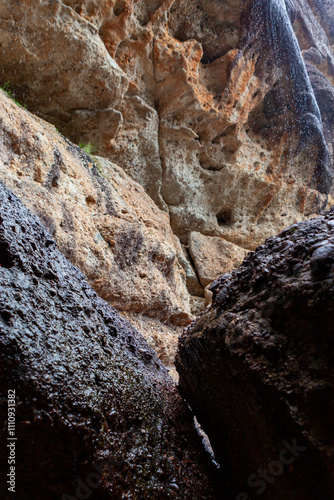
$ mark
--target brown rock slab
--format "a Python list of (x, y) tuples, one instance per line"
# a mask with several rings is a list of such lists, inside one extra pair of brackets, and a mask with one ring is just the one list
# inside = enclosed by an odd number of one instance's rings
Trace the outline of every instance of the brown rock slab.
[(182, 251), (179, 258), (180, 263), (186, 272), (187, 288), (192, 295), (195, 296), (202, 297), (204, 292), (203, 287), (200, 282), (193, 265), (190, 260), (189, 248), (183, 245), (182, 246)]
[(205, 287), (212, 282), (219, 276), (224, 273), (228, 273), (237, 268), (247, 254), (247, 250), (242, 248), (219, 237), (210, 237), (197, 232), (191, 232), (189, 238), (189, 250), (197, 271), (201, 284)]
[(269, 500), (291, 499), (316, 500), (320, 498), (332, 498), (334, 494), (334, 434), (333, 430), (334, 412), (334, 280), (334, 209), (322, 216), (290, 227), (276, 237), (272, 237), (246, 257), (239, 269), (216, 280), (210, 287), (213, 294), (213, 303), (184, 333), (180, 339), (176, 365), (180, 378), (180, 389), (208, 436), (229, 485), (231, 497), (239, 500), (256, 499), (260, 495)]
[[(57, 250), (55, 242), (36, 217), (0, 182), (0, 394), (1, 450), (0, 454), (2, 498), (64, 500), (84, 498), (107, 499), (144, 498), (213, 499), (214, 495), (207, 474), (209, 462), (193, 425), (193, 419), (162, 364), (137, 330), (96, 294), (79, 271)], [(16, 494), (7, 490), (8, 444), (15, 447)], [(15, 426), (8, 427), (8, 398), (15, 415)]]

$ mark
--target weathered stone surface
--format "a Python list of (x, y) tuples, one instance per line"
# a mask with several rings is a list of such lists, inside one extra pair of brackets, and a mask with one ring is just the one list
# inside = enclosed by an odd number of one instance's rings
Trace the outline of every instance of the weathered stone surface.
[[(329, 150), (331, 158), (334, 158), (334, 87), (328, 78), (313, 65), (306, 63), (308, 73), (321, 113), (324, 133)], [(333, 188), (331, 191), (333, 195)]]
[(97, 138), (102, 146), (109, 141), (117, 131), (120, 114), (115, 112), (115, 105), (122, 100), (128, 86), (128, 80), (116, 62), (110, 56), (94, 25), (80, 16), (72, 9), (60, 1), (26, 0), (22, 1), (1, 1), (0, 16), (0, 29), (2, 77), (3, 81), (9, 81), (15, 90), (16, 96), (32, 110), (61, 128), (62, 132), (76, 142)]
[(117, 135), (117, 138), (111, 141), (107, 154), (108, 158), (125, 168), (126, 172), (136, 181), (142, 185), (146, 191), (160, 208), (166, 210), (167, 206), (160, 193), (161, 186), (162, 170), (159, 145), (159, 119), (157, 111), (138, 96), (133, 96), (125, 100), (122, 109), (122, 113), (124, 124)]
[(334, 261), (334, 209), (322, 216), (290, 227), (276, 237), (272, 237), (247, 256), (239, 269), (216, 280), (210, 287), (213, 293), (213, 304), (188, 328), (180, 339), (176, 365), (180, 378), (180, 389), (209, 437), (217, 458), (226, 474), (231, 489), (231, 498), (255, 499), (263, 492), (263, 498), (274, 500), (284, 498), (310, 500), (333, 497), (334, 491), (333, 435), (334, 401), (334, 288), (333, 283)]
[[(178, 261), (178, 256), (182, 250), (177, 239), (172, 233), (167, 215), (159, 210), (140, 185), (127, 176), (121, 168), (102, 158), (98, 158), (94, 163), (90, 156), (63, 137), (50, 125), (17, 106), (0, 92), (1, 111), (0, 144), (0, 179), (21, 198), (32, 211), (37, 214), (56, 240), (59, 248), (74, 265), (78, 266), (101, 297), (118, 309), (133, 314), (146, 315), (173, 326), (183, 326), (191, 321), (190, 295), (187, 290), (185, 273)], [(173, 328), (166, 326), (165, 330), (169, 328), (169, 338), (173, 333)], [(177, 333), (174, 333), (174, 347), (177, 342)], [(159, 328), (154, 335), (159, 336)], [(160, 336), (164, 344), (164, 335)], [(149, 328), (148, 335), (152, 336)]]
[(211, 283), (223, 273), (228, 273), (238, 268), (247, 253), (246, 250), (218, 237), (209, 237), (196, 232), (191, 232), (189, 238), (189, 250), (196, 268), (201, 284), (205, 287)]
[[(0, 131), (0, 177), (40, 218), (67, 257), (84, 272), (96, 291), (140, 327), (163, 361), (171, 367), (177, 331), (191, 320), (191, 314), (210, 302), (210, 291), (199, 284), (196, 274), (201, 274), (203, 284), (214, 277), (198, 257), (196, 273), (187, 255), (190, 233), (213, 243), (222, 239), (251, 250), (266, 237), (331, 205), (333, 165), (334, 114), (333, 0), (156, 0), (1, 0), (0, 5), (0, 41), (1, 85), (8, 81), (16, 97), (32, 111), (54, 124), (72, 141), (93, 142), (96, 153), (109, 159), (98, 158), (95, 162), (44, 122), (39, 122), (1, 96)], [(327, 269), (328, 249), (318, 251), (315, 257), (324, 274)], [(169, 225), (187, 250), (184, 254)], [(151, 202), (136, 182), (140, 183), (156, 204)], [(215, 257), (214, 269), (219, 265), (219, 257)]]
[(332, 103), (322, 106), (324, 81), (319, 90), (311, 73), (312, 88), (302, 57), (327, 79), (326, 94), (334, 82), (331, 17), (334, 4), (332, 0), (322, 3), (317, 0), (249, 0), (245, 1), (189, 0), (168, 0), (156, 2), (125, 0), (107, 0), (21, 1), (3, 0), (0, 12), (0, 58), (3, 82), (9, 79), (19, 99), (23, 99), (29, 107), (57, 125), (60, 130), (76, 142), (92, 140), (99, 153), (115, 162), (141, 184), (161, 209), (169, 211), (173, 230), (187, 246), (190, 231), (224, 238), (246, 248), (253, 248), (268, 236), (323, 209), (332, 182), (333, 152)]
[(6, 494), (7, 448), (8, 390), (15, 391), (16, 415), (16, 485), (15, 498), (40, 500), (84, 498), (109, 499), (214, 498), (205, 471), (208, 463), (188, 410), (156, 355), (134, 328), (96, 294), (79, 271), (57, 250), (55, 242), (39, 222), (0, 181), (0, 358), (1, 484), (2, 498), (12, 498), (13, 493)]
[[(169, 205), (173, 230), (186, 242), (189, 229), (211, 235), (220, 235), (235, 243), (249, 248), (280, 227), (301, 219), (313, 207), (318, 211), (324, 198), (309, 189), (310, 185), (326, 192), (330, 187), (332, 174), (329, 153), (322, 130), (319, 111), (284, 2), (244, 2), (241, 9), (241, 2), (193, 2), (181, 0), (174, 2), (169, 20), (169, 36), (156, 45), (157, 59), (156, 67), (157, 91), (161, 90), (159, 106), (161, 121), (161, 148), (164, 167), (162, 194)], [(178, 99), (172, 100), (169, 95), (175, 95)], [(316, 170), (317, 183), (313, 183)]]
[(203, 297), (203, 287), (200, 282), (195, 270), (194, 265), (191, 261), (191, 257), (189, 252), (189, 248), (182, 245), (179, 261), (186, 273), (187, 287), (190, 293), (194, 296)]
[(334, 43), (334, 21), (333, 0), (312, 0), (309, 2), (312, 9), (316, 16), (320, 18), (322, 25), (328, 37), (331, 47)]
[(333, 9), (333, 0), (325, 0), (320, 3), (319, 0), (294, 0), (290, 15), (297, 38), (305, 60), (309, 61), (334, 82), (334, 58), (332, 46), (334, 41), (332, 37), (333, 31), (332, 24), (334, 20)]

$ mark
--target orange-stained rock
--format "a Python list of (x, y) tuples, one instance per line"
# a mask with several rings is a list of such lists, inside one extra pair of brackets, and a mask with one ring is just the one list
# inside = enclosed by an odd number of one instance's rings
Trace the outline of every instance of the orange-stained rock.
[[(284, 11), (282, 2), (215, 0), (161, 0), (154, 2), (143, 0), (65, 0), (61, 2), (21, 1), (11, 13), (11, 1), (5, 0), (0, 11), (0, 38), (3, 49), (0, 55), (3, 82), (9, 81), (17, 97), (31, 109), (53, 123), (67, 136), (76, 142), (93, 142), (97, 152), (123, 168), (133, 179), (141, 184), (158, 206), (169, 214), (173, 230), (187, 246), (190, 231), (223, 238), (247, 248), (253, 248), (267, 237), (288, 225), (320, 211), (326, 205), (326, 193), (329, 188), (331, 174), (324, 165), (333, 154), (334, 130), (331, 118), (334, 62), (330, 16), (325, 15), (329, 0), (321, 7), (318, 1), (292, 0)], [(298, 101), (307, 109), (314, 95), (320, 108), (323, 134), (315, 111), (298, 121)], [(302, 54), (307, 62), (312, 88), (302, 67)], [(293, 76), (302, 73), (303, 82), (299, 92)], [(284, 20), (275, 24), (273, 18)]]
[[(164, 321), (162, 339), (176, 338), (178, 328), (202, 308), (205, 292), (187, 255), (183, 255), (178, 237), (187, 250), (191, 233), (226, 241), (248, 250), (254, 248), (267, 237), (322, 210), (327, 205), (333, 165), (334, 143), (333, 34), (330, 7), (334, 0), (292, 0), (288, 2), (253, 0), (67, 0), (60, 1), (24, 0), (18, 2), (3, 0), (0, 6), (0, 46), (1, 80), (29, 110), (52, 123), (69, 139), (78, 144), (91, 142), (100, 157), (98, 171), (85, 156), (88, 168), (83, 168), (77, 156), (79, 150), (60, 139), (54, 130), (41, 122), (38, 140), (34, 138), (35, 125), (22, 119), (13, 110), (13, 130), (6, 119), (3, 126), (3, 176), (13, 189), (45, 217), (45, 224), (54, 225), (61, 248), (87, 275), (98, 291), (119, 309), (147, 324), (148, 336), (156, 327), (154, 321)], [(162, 358), (175, 349), (167, 341), (157, 348)], [(139, 183), (156, 205), (140, 190)], [(153, 342), (158, 346), (158, 332)]]

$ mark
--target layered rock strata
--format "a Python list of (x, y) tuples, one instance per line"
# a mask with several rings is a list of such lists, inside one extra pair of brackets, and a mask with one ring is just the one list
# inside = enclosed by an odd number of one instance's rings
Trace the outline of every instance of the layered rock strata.
[[(138, 332), (94, 292), (80, 272), (57, 250), (55, 242), (38, 220), (0, 182), (0, 358), (1, 484), (2, 498), (12, 498), (13, 494), (7, 490), (9, 445), (14, 446), (16, 487), (14, 498), (40, 500), (89, 498), (106, 499), (145, 498), (208, 499), (215, 498), (206, 473), (209, 462), (204, 454), (189, 411), (177, 392), (163, 365)], [(8, 399), (14, 416), (8, 417)]]
[(276, 237), (272, 237), (247, 256), (239, 269), (216, 280), (211, 286), (213, 303), (185, 332), (180, 339), (176, 365), (180, 378), (180, 388), (209, 437), (217, 458), (226, 474), (233, 497), (239, 500), (256, 499), (261, 494), (270, 500), (331, 498), (334, 493), (333, 459), (334, 441), (333, 427), (334, 413), (334, 344), (334, 292), (333, 283), (334, 261), (334, 209), (322, 216), (290, 227)]

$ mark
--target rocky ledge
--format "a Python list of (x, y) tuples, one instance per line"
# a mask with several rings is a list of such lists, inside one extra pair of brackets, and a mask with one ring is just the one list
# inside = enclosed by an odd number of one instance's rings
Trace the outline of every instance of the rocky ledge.
[(272, 237), (247, 256), (239, 269), (216, 280), (211, 286), (213, 304), (188, 328), (180, 339), (176, 365), (180, 375), (180, 388), (210, 439), (217, 458), (226, 474), (230, 490), (238, 500), (254, 499), (263, 494), (262, 498), (277, 500), (284, 498), (310, 500), (334, 497), (334, 435), (333, 430), (334, 408), (334, 288), (333, 275), (334, 253), (334, 209), (322, 216), (290, 227), (276, 237)]

